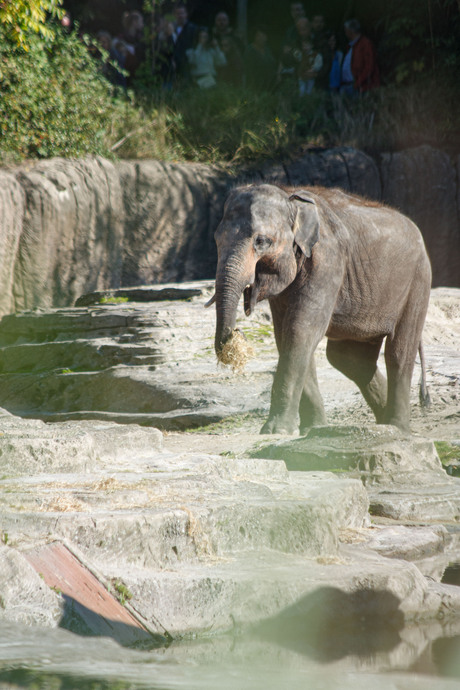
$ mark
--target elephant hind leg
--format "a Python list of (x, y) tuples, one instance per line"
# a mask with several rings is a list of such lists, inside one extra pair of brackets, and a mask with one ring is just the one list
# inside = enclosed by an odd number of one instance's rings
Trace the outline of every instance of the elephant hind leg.
[(378, 370), (377, 361), (384, 338), (371, 342), (365, 342), (346, 340), (334, 341), (328, 340), (326, 353), (329, 362), (338, 370), (357, 384), (364, 398), (374, 413), (377, 423), (383, 423), (384, 419), (387, 397), (387, 384), (385, 376)]
[(431, 287), (427, 284), (415, 286), (411, 298), (407, 302), (404, 312), (396, 326), (392, 335), (387, 337), (385, 347), (385, 357), (388, 380), (388, 399), (384, 423), (392, 424), (407, 432), (410, 432), (410, 392), (412, 376), (418, 349), (420, 345), (422, 333)]

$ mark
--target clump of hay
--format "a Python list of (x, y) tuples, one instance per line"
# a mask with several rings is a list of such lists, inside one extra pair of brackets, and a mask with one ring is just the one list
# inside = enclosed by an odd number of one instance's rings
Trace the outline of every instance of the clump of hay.
[(232, 370), (237, 373), (241, 373), (244, 369), (249, 359), (251, 359), (254, 355), (254, 349), (239, 330), (234, 330), (231, 336), (217, 356), (219, 361), (223, 364), (231, 366)]
[(81, 501), (70, 496), (59, 495), (51, 497), (48, 501), (43, 501), (38, 510), (42, 512), (83, 512), (88, 508)]

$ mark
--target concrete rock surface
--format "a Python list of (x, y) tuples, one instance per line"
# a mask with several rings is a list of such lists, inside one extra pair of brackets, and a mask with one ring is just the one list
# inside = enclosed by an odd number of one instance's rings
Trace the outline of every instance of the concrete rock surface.
[[(155, 426), (170, 431), (199, 427), (232, 416), (246, 413), (259, 418), (253, 423), (261, 426), (268, 411), (272, 378), (277, 358), (270, 315), (266, 303), (261, 303), (250, 318), (245, 317), (240, 305), (236, 324), (254, 346), (255, 355), (242, 374), (217, 365), (213, 348), (215, 321), (215, 310), (203, 308), (213, 291), (213, 281), (195, 281), (190, 283), (164, 285), (134, 290), (134, 301), (116, 301), (130, 299), (130, 290), (107, 291), (107, 303), (93, 303), (101, 298), (101, 293), (83, 298), (88, 307), (31, 311), (3, 317), (0, 330), (0, 405), (15, 414), (55, 421), (95, 418)], [(433, 404), (428, 412), (418, 406), (419, 365), (415, 368), (412, 392), (412, 429), (421, 436), (453, 441), (459, 434), (455, 422), (458, 418), (460, 369), (457, 344), (460, 337), (460, 299), (458, 289), (433, 289), (424, 335), (430, 392)], [(356, 388), (327, 364), (324, 339), (318, 347), (316, 355), (320, 385), (329, 418), (335, 425), (368, 424), (374, 421)], [(397, 480), (402, 461), (400, 456), (393, 477)]]
[[(273, 599), (272, 592), (281, 588), (277, 577), (266, 578), (282, 554), (295, 563), (300, 575), (309, 559), (337, 557), (341, 528), (361, 527), (367, 520), (368, 499), (363, 485), (355, 480), (337, 480), (331, 473), (307, 474), (290, 474), (283, 463), (252, 459), (235, 459), (203, 454), (173, 454), (160, 449), (158, 430), (98, 422), (78, 422), (51, 425), (4, 415), (3, 436), (29, 439), (31, 427), (36, 438), (40, 431), (45, 445), (48, 436), (61, 439), (52, 465), (29, 463), (24, 472), (24, 459), (11, 453), (12, 462), (0, 483), (2, 498), (0, 517), (6, 552), (18, 556), (25, 549), (48, 542), (69, 542), (108, 579), (120, 576), (133, 593), (139, 612), (150, 621), (160, 620), (171, 633), (191, 633), (213, 627), (217, 630), (229, 628), (237, 617), (246, 623), (279, 609), (281, 594)], [(283, 565), (284, 597), (289, 597), (290, 583)], [(76, 461), (73, 468), (69, 467), (68, 446)], [(75, 438), (85, 441), (75, 453)], [(4, 599), (4, 616), (9, 609), (9, 599)]]
[(395, 427), (370, 425), (366, 428), (349, 426), (321, 427), (313, 429), (304, 437), (262, 446), (254, 453), (256, 457), (266, 457), (282, 459), (290, 470), (326, 470), (339, 471), (351, 477), (360, 477), (369, 492), (371, 514), (402, 520), (421, 521), (426, 520), (460, 522), (460, 479), (448, 477), (442, 466), (433, 442), (426, 439), (401, 434)]
[[(328, 621), (328, 601), (345, 612), (355, 608), (392, 615), (398, 628), (412, 621), (456, 621), (460, 607), (460, 590), (440, 582), (446, 567), (457, 558), (458, 481), (444, 473), (432, 442), (423, 437), (424, 429), (436, 427), (439, 439), (454, 441), (457, 436), (458, 356), (455, 348), (459, 325), (458, 290), (434, 290), (425, 339), (433, 407), (423, 416), (414, 404), (415, 435), (408, 439), (389, 427), (376, 427), (353, 385), (327, 366), (323, 343), (318, 350), (319, 381), (333, 426), (312, 431), (306, 439), (261, 438), (257, 434), (267, 410), (276, 353), (266, 308), (262, 305), (248, 321), (241, 312), (238, 324), (253, 341), (257, 354), (241, 375), (216, 366), (212, 348), (214, 314), (202, 307), (212, 293), (212, 283), (150, 287), (152, 301), (94, 304), (100, 296), (86, 299), (87, 307), (27, 312), (2, 319), (0, 360), (2, 404), (11, 410), (1, 414), (0, 459), (2, 464), (0, 521), (4, 570), (13, 594), (26, 576), (30, 595), (26, 615), (14, 609), (14, 595), (4, 598), (3, 619), (59, 625), (60, 593), (51, 591), (50, 615), (43, 616), (43, 581), (19, 565), (28, 549), (51, 543), (67, 544), (102, 582), (120, 581), (130, 594), (132, 607), (152, 629), (178, 636), (243, 630), (267, 621), (266, 637), (282, 621), (305, 620), (308, 611), (318, 611)], [(177, 431), (199, 421), (209, 425), (201, 430)], [(268, 440), (281, 459), (248, 456), (269, 455)], [(417, 371), (414, 376), (413, 397), (417, 396)]]

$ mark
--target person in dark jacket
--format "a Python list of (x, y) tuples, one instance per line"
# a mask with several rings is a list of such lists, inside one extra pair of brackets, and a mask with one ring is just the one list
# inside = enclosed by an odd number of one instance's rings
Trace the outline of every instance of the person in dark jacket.
[(174, 36), (174, 25), (165, 17), (161, 16), (159, 19), (155, 29), (155, 34), (152, 42), (153, 50), (153, 72), (158, 81), (165, 90), (170, 90), (173, 86), (175, 75), (174, 52), (175, 47)]
[(345, 33), (349, 43), (348, 48), (342, 63), (342, 83), (340, 91), (346, 94), (363, 93), (379, 86), (380, 82), (379, 71), (376, 58), (376, 52), (373, 43), (366, 36), (362, 35), (359, 21), (355, 19), (351, 19), (345, 22), (344, 27)]
[(176, 77), (178, 84), (184, 86), (191, 83), (191, 78), (188, 58), (187, 57), (187, 51), (194, 48), (196, 44), (198, 35), (198, 26), (189, 21), (187, 7), (182, 3), (178, 3), (174, 9), (175, 20), (174, 27), (174, 51), (173, 55), (176, 73)]
[(327, 42), (327, 49), (324, 56), (324, 71), (326, 75), (326, 79), (321, 82), (321, 87), (335, 93), (339, 92), (341, 85), (341, 77), (343, 57), (343, 52), (337, 48), (337, 36), (331, 31), (326, 34)]
[(276, 82), (276, 75), (277, 63), (268, 45), (268, 38), (266, 29), (262, 26), (258, 26), (255, 30), (254, 35), (254, 40), (247, 46), (244, 57), (246, 86), (258, 91), (264, 91), (273, 89)]

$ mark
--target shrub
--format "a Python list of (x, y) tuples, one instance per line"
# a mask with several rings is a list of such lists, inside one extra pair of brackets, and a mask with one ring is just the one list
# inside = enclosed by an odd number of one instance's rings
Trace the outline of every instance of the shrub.
[(37, 35), (30, 35), (27, 50), (7, 40), (0, 30), (0, 62), (2, 69), (0, 84), (2, 95), (0, 102), (0, 156), (3, 161), (56, 156), (79, 156), (90, 153), (108, 155), (105, 143), (105, 133), (109, 126), (112, 116), (112, 87), (99, 72), (97, 62), (88, 54), (88, 47), (74, 34), (65, 36), (59, 28), (52, 43), (48, 44)]
[[(192, 88), (176, 93), (153, 92), (150, 96), (135, 97), (134, 108), (123, 118), (119, 117), (112, 128), (111, 139), (115, 137), (121, 142), (124, 134), (126, 138), (116, 151), (121, 157), (157, 157), (173, 159), (191, 160), (212, 163), (222, 162), (241, 163), (264, 157), (284, 156), (298, 141), (296, 123), (299, 117), (295, 104), (278, 92), (253, 93), (245, 89), (224, 86), (208, 90)], [(304, 110), (312, 107), (303, 101), (301, 105)]]

